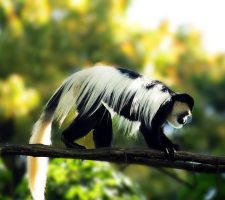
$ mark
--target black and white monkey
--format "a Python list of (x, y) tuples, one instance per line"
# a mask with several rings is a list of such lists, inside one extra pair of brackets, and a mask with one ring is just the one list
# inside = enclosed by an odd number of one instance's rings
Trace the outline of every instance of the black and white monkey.
[[(67, 128), (62, 133), (62, 140), (68, 148), (86, 148), (74, 142), (74, 141), (85, 136), (89, 132), (93, 129), (93, 138), (96, 148), (105, 147), (110, 147), (112, 142), (112, 119), (115, 115), (120, 116), (120, 124), (126, 127), (125, 130), (133, 131), (137, 130), (144, 138), (148, 147), (161, 150), (169, 154), (174, 154), (178, 149), (178, 145), (173, 143), (167, 138), (163, 132), (163, 127), (166, 122), (175, 128), (180, 128), (185, 124), (190, 122), (192, 117), (191, 113), (194, 103), (193, 98), (187, 94), (179, 94), (174, 92), (161, 82), (149, 79), (135, 72), (126, 69), (100, 66), (96, 66), (75, 73), (66, 79), (50, 99), (47, 104), (39, 119), (34, 125), (30, 143), (39, 143), (49, 145), (51, 144), (51, 126), (54, 119), (61, 124), (71, 110), (76, 110), (78, 114)], [(46, 181), (48, 158), (40, 158), (28, 157), (28, 176), (29, 184), (32, 195), (35, 200), (43, 200)]]

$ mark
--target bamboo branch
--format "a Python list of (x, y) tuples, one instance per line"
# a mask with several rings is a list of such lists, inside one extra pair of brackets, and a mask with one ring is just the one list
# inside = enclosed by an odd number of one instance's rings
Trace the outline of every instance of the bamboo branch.
[(112, 148), (90, 149), (81, 150), (79, 149), (59, 148), (38, 144), (22, 145), (0, 144), (0, 155), (21, 155), (39, 157), (66, 158), (88, 160), (105, 161), (117, 163), (135, 164), (139, 164), (157, 167), (161, 167), (179, 169), (196, 172), (215, 173), (225, 173), (225, 157), (220, 157), (187, 152), (180, 151), (175, 154), (174, 160), (168, 160), (164, 153), (159, 151), (148, 149), (134, 149)]

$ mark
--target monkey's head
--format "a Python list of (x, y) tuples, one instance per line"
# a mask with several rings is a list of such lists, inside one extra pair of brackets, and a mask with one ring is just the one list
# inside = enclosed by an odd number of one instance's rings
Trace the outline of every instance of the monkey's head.
[(177, 94), (173, 96), (172, 99), (173, 104), (171, 113), (169, 114), (167, 118), (167, 122), (173, 127), (178, 129), (183, 127), (183, 125), (190, 123), (192, 120), (192, 110), (194, 105), (194, 101), (192, 97), (190, 95), (186, 94)]

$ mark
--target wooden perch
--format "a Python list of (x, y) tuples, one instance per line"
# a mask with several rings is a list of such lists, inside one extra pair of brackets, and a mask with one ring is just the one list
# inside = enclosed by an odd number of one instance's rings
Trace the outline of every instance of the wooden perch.
[(52, 146), (40, 145), (38, 144), (22, 145), (0, 144), (0, 155), (21, 155), (39, 157), (66, 158), (88, 160), (105, 161), (117, 163), (135, 164), (139, 164), (157, 167), (161, 167), (179, 169), (191, 171), (195, 172), (216, 173), (225, 173), (225, 157), (212, 156), (186, 152), (180, 151), (175, 154), (174, 160), (168, 160), (163, 152), (158, 151), (149, 149), (133, 149), (113, 148), (91, 149), (82, 150), (78, 149), (61, 148), (57, 148)]

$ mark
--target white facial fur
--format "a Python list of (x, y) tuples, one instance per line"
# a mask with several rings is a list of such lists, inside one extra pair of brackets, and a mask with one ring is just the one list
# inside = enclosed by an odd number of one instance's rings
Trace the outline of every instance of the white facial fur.
[[(189, 107), (186, 103), (177, 101), (175, 101), (174, 104), (171, 114), (168, 116), (167, 121), (171, 126), (177, 129), (182, 128), (184, 124), (186, 124), (189, 116), (190, 118), (192, 115)], [(185, 112), (189, 113), (183, 118), (185, 123), (182, 124), (178, 122), (178, 116)]]

